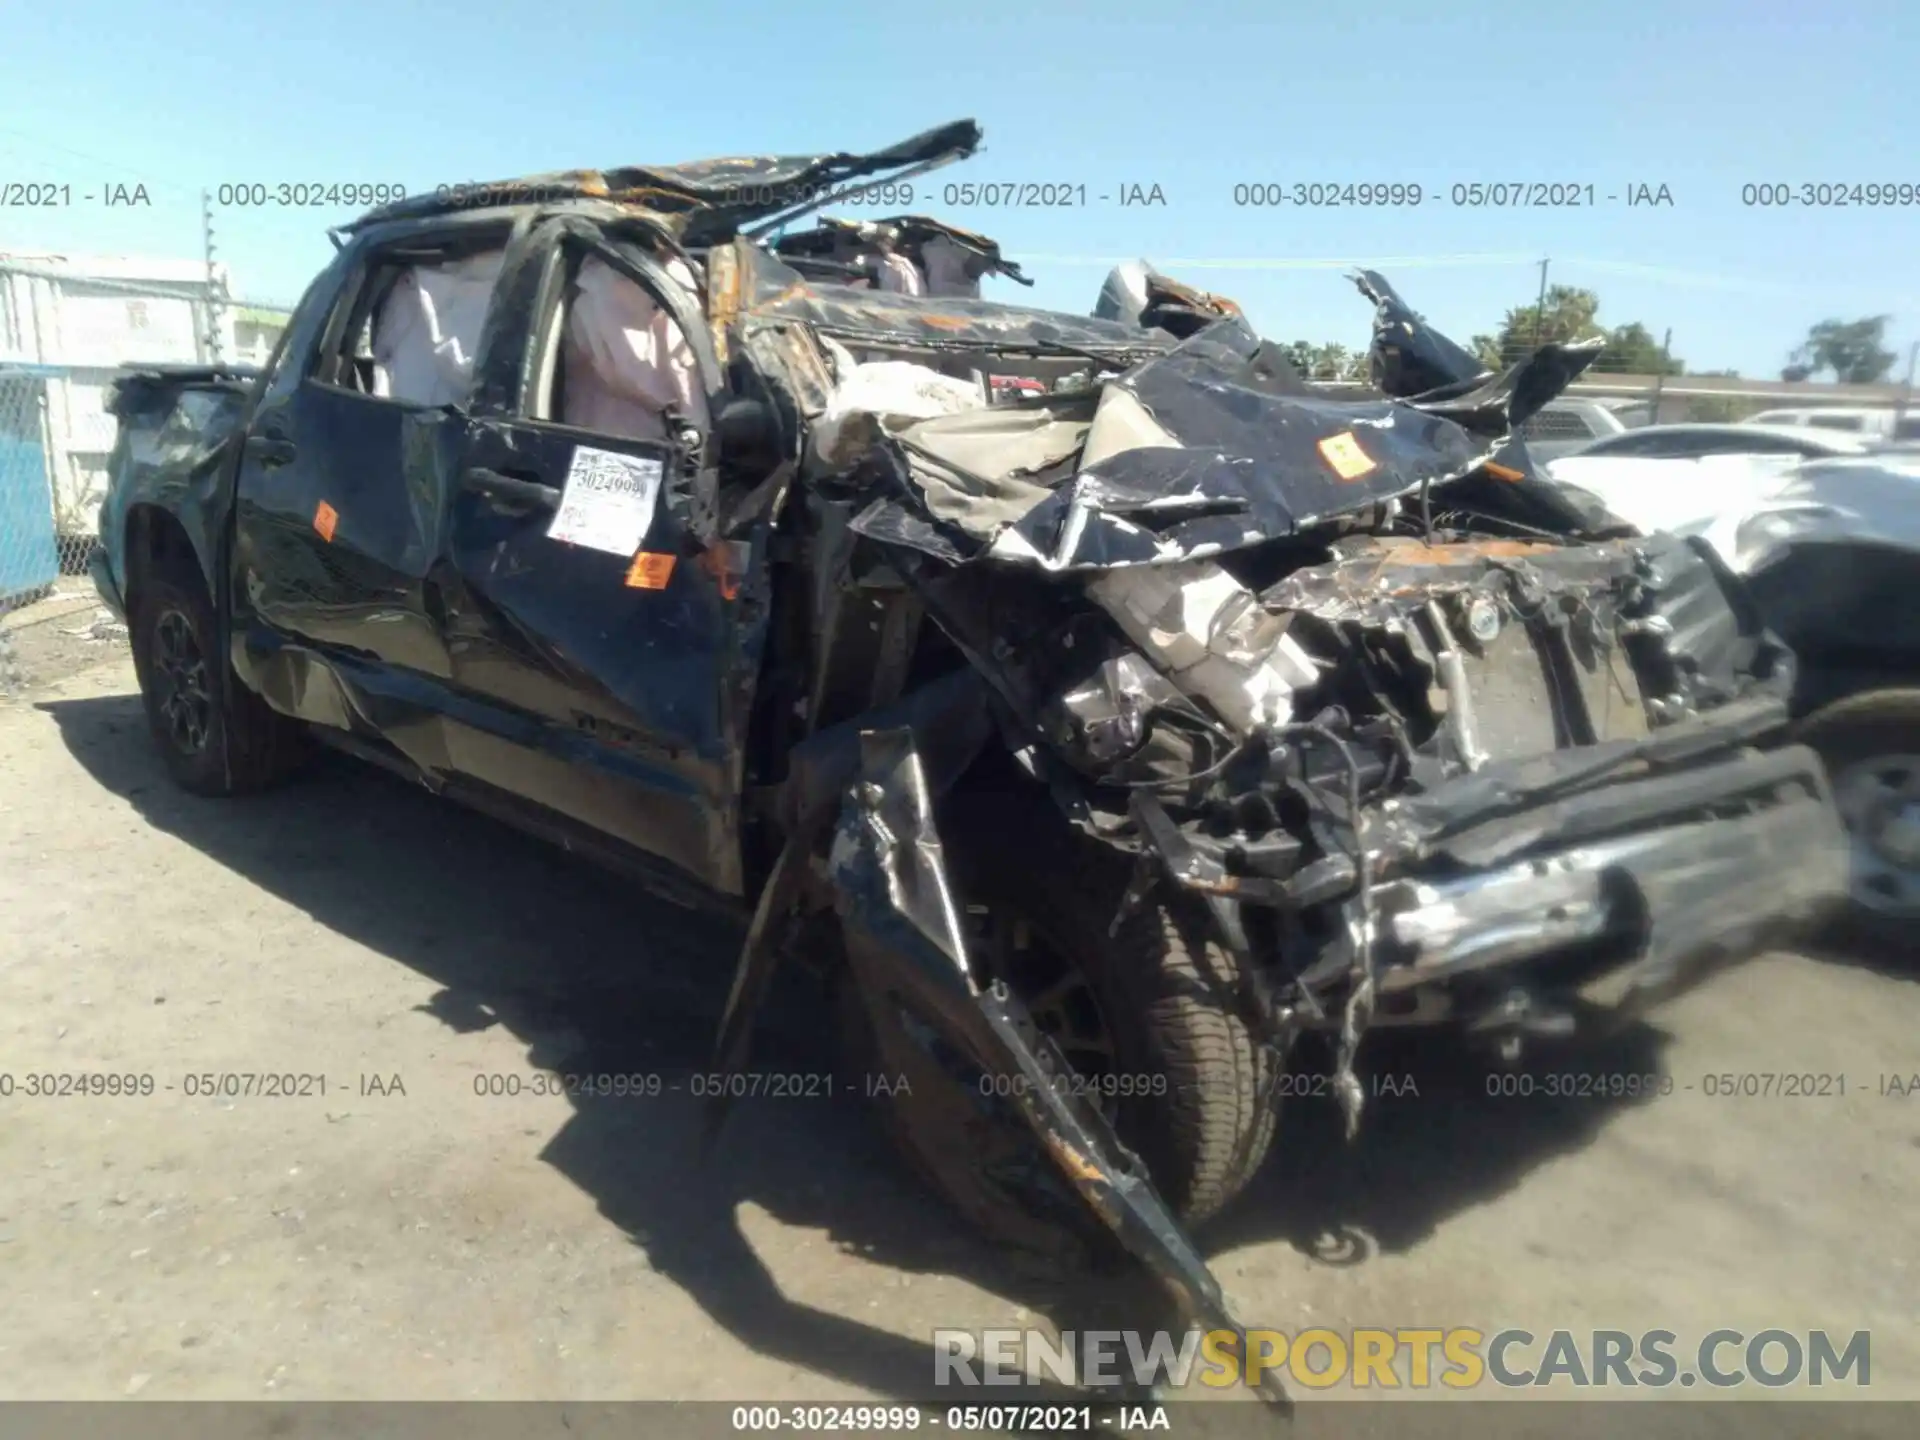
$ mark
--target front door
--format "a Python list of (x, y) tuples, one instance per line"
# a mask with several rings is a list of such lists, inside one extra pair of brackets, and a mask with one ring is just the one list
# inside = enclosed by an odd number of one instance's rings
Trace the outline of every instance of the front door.
[[(739, 745), (728, 695), (739, 663), (733, 586), (690, 531), (686, 499), (707, 447), (707, 406), (721, 384), (693, 294), (645, 257), (565, 223), (532, 232), (510, 252), (501, 284), (531, 321), (525, 347), (494, 331), (478, 362), (487, 376), (508, 378), (477, 404), (449, 517), (447, 637), (455, 684), (487, 710), (491, 723), (451, 729), (454, 759), (463, 773), (662, 860), (706, 889), (737, 896), (742, 888), (738, 832)], [(682, 338), (679, 400), (656, 418), (648, 403), (674, 392), (668, 365), (646, 366), (661, 327), (646, 324), (658, 299)], [(613, 303), (625, 312), (589, 335), (583, 305)], [(590, 367), (639, 363), (643, 373), (608, 377)]]

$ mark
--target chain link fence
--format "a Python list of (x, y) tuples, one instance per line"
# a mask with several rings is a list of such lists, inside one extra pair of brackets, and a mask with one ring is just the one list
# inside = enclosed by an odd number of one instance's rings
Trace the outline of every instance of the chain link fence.
[(117, 426), (107, 406), (113, 380), (124, 365), (261, 363), (290, 313), (284, 307), (247, 304), (227, 297), (223, 273), (191, 262), (137, 261), (62, 262), (56, 257), (0, 257), (0, 693), (14, 692), (70, 674), (123, 638), (124, 631), (98, 603), (86, 568), (96, 541)]
[(86, 385), (66, 366), (0, 362), (0, 694), (18, 694), (31, 686), (59, 678), (106, 651), (107, 644), (125, 633), (98, 603), (85, 567), (97, 534), (97, 514), (106, 456), (58, 444), (64, 407), (73, 403), (73, 387)]

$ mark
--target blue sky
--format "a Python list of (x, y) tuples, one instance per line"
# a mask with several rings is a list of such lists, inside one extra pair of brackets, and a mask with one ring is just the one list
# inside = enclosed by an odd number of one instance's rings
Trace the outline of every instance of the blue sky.
[[(200, 190), (226, 182), (404, 182), (411, 189), (560, 168), (741, 153), (869, 148), (961, 115), (983, 123), (987, 148), (972, 161), (928, 178), (915, 206), (991, 234), (1040, 281), (1032, 292), (994, 281), (997, 298), (1085, 311), (1113, 258), (1138, 255), (1240, 300), (1266, 335), (1363, 345), (1369, 310), (1341, 275), (1344, 262), (1378, 259), (1409, 301), (1462, 340), (1534, 296), (1542, 256), (1554, 281), (1597, 289), (1602, 324), (1641, 320), (1691, 365), (1771, 377), (1812, 322), (1890, 312), (1893, 349), (1920, 339), (1920, 209), (1758, 209), (1741, 204), (1743, 183), (1920, 182), (1911, 85), (1920, 71), (1920, 20), (1909, 0), (1842, 3), (1421, 4), (1392, 0), (1364, 5), (1062, 3), (1007, 5), (508, 3), (198, 1), (159, 20), (132, 0), (11, 6), (0, 34), (0, 180), (72, 184), (70, 209), (0, 209), (0, 248), (197, 256)], [(1419, 182), (1432, 198), (1458, 183), (1514, 180), (1593, 184), (1601, 204), (1566, 210), (1457, 208), (1430, 198), (1418, 208), (1343, 210), (1235, 206), (1234, 186), (1254, 182)], [(290, 302), (330, 251), (322, 231), (347, 210), (216, 211), (221, 249), (246, 297)], [(1086, 185), (1090, 204), (1066, 209), (964, 209), (940, 204), (944, 185), (967, 180)], [(151, 209), (107, 209), (77, 198), (112, 184), (147, 185)], [(1158, 184), (1167, 203), (1142, 210), (1096, 197)], [(1628, 207), (1626, 190), (1667, 185), (1672, 206)]]

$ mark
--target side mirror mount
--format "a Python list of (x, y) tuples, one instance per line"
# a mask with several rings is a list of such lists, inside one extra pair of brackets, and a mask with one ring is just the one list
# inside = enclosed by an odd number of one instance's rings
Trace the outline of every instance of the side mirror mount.
[(727, 400), (713, 420), (713, 434), (721, 462), (730, 468), (762, 459), (771, 462), (779, 453), (779, 421), (771, 405), (761, 399), (735, 395)]

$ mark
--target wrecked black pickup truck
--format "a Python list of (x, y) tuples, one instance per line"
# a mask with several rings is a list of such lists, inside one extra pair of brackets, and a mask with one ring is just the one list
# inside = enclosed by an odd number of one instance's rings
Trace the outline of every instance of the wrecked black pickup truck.
[(1780, 741), (1793, 663), (1709, 550), (1639, 535), (1537, 476), (1513, 429), (1593, 360), (1591, 348), (1552, 345), (1496, 376), (1424, 324), (1377, 274), (1358, 277), (1375, 310), (1374, 386), (1343, 399), (1309, 387), (1229, 303), (1137, 266), (1115, 271), (1095, 313), (1076, 317), (978, 299), (980, 277), (1011, 272), (992, 241), (923, 217), (791, 229), (821, 197), (968, 156), (980, 132), (963, 121), (874, 154), (728, 160), (537, 177), (489, 195), (405, 199), (347, 226), (263, 373), (143, 370), (124, 377), (96, 582), (127, 616), (153, 733), (175, 777), (207, 795), (257, 788), (287, 773), (315, 741), (355, 753), (748, 922), (716, 1058), (737, 1071), (775, 966), (797, 959), (838, 983), (849, 1046), (912, 1090), (886, 1117), (912, 1155), (966, 1212), (1011, 1241), (1050, 1249), (1064, 1232), (1119, 1239), (1205, 1324), (1233, 1323), (1187, 1232), (1241, 1190), (1269, 1148), (1280, 1074), (1299, 1035), (1326, 1032), (1351, 1126), (1361, 1105), (1353, 1052), (1371, 1025), (1453, 1022), (1507, 1045), (1563, 1020), (1568, 996), (1610, 982), (1621, 1004), (1661, 994), (1844, 894), (1846, 848), (1816, 756)]

